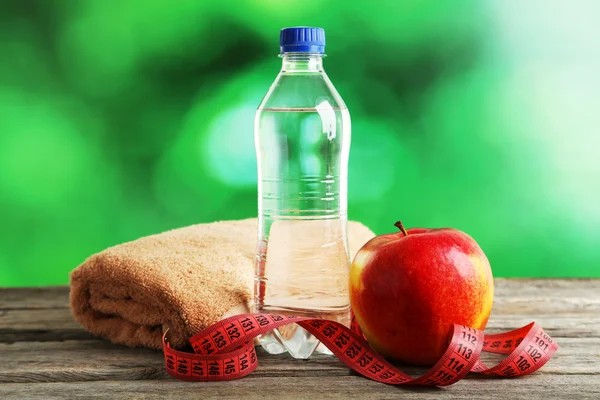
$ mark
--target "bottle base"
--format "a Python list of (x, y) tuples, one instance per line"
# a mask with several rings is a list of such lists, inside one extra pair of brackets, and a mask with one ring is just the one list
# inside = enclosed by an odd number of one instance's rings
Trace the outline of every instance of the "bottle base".
[[(295, 359), (309, 359), (315, 352), (321, 354), (332, 355), (333, 353), (314, 336), (299, 325), (295, 324), (288, 324), (258, 337), (261, 345), (266, 352), (273, 355), (280, 354), (287, 352)], [(263, 309), (258, 312), (268, 312), (289, 315), (314, 317), (316, 318), (332, 320), (348, 326), (350, 321), (349, 308), (347, 311), (332, 313), (314, 313), (284, 312), (280, 310), (270, 310), (268, 311)]]

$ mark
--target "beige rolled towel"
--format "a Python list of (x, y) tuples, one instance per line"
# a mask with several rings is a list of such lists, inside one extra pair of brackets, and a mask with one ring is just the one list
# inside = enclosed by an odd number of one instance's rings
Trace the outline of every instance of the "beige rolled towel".
[[(146, 237), (109, 248), (89, 258), (71, 273), (70, 305), (75, 319), (86, 329), (94, 334), (125, 345), (161, 348), (162, 330), (168, 326), (171, 330), (171, 340), (174, 346), (183, 346), (189, 337), (226, 316), (249, 311), (247, 307), (253, 295), (253, 280), (257, 230), (257, 219), (238, 220), (196, 225)], [(348, 222), (348, 235), (350, 251), (353, 257), (361, 246), (375, 235), (368, 228), (357, 222)]]

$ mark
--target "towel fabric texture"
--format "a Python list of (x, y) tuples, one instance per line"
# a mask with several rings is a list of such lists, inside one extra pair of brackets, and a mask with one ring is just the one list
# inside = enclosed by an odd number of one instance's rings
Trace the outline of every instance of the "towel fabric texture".
[[(173, 346), (183, 346), (192, 335), (228, 316), (246, 312), (253, 295), (253, 284), (257, 231), (257, 219), (236, 220), (194, 225), (150, 236), (112, 247), (90, 257), (71, 273), (70, 305), (75, 319), (88, 331), (117, 343), (133, 346), (143, 346), (158, 349), (162, 348), (161, 337), (164, 329), (169, 327)], [(358, 222), (349, 221), (347, 226), (350, 252), (352, 256), (375, 234)]]

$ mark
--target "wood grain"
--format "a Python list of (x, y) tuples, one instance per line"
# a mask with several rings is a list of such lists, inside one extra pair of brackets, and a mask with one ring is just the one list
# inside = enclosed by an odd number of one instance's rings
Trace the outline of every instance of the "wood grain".
[(34, 309), (63, 308), (68, 308), (68, 300), (69, 286), (54, 286), (56, 287), (32, 288), (0, 288), (0, 310), (15, 309)]
[(359, 399), (364, 400), (387, 399), (462, 399), (467, 400), (480, 399), (501, 400), (598, 399), (599, 394), (597, 377), (588, 375), (568, 376), (538, 374), (516, 380), (494, 380), (478, 379), (463, 380), (448, 388), (418, 388), (389, 386), (359, 377), (349, 376), (297, 377), (270, 377), (248, 378), (236, 381), (192, 383), (171, 380), (137, 381), (126, 382), (118, 381), (63, 383), (9, 384), (0, 387), (0, 393), (3, 399), (21, 399), (25, 398), (58, 399), (82, 398), (89, 399), (217, 399), (222, 400), (231, 399), (242, 400), (287, 399), (309, 400), (332, 399)]
[[(0, 361), (0, 399), (43, 398), (206, 398), (256, 398), (305, 399), (352, 398), (370, 399), (407, 398), (468, 399), (476, 398), (503, 399), (600, 398), (600, 280), (517, 280), (497, 279), (494, 308), (486, 332), (492, 333), (519, 327), (535, 320), (560, 343), (561, 349), (545, 367), (534, 375), (514, 380), (482, 379), (477, 375), (469, 375), (467, 379), (445, 389), (397, 388), (373, 382), (356, 375), (334, 357), (316, 355), (308, 361), (297, 361), (286, 355), (272, 356), (258, 349), (260, 366), (255, 373), (240, 381), (215, 383), (189, 383), (173, 380), (164, 371), (162, 353), (153, 350), (120, 346), (94, 337), (79, 327), (72, 317), (68, 305), (68, 287), (24, 289), (0, 289)], [(411, 375), (423, 374), (424, 368), (403, 367)], [(492, 364), (501, 356), (485, 354), (484, 360)]]
[[(169, 379), (164, 371), (162, 353), (147, 349), (132, 349), (99, 340), (87, 340), (50, 343), (30, 343), (0, 344), (0, 351), (11, 363), (0, 364), (0, 383), (57, 382), (65, 382), (110, 380)], [(300, 377), (341, 376), (349, 376), (355, 374), (335, 358), (317, 354), (308, 362), (299, 362), (288, 356), (272, 356), (257, 348), (260, 363), (260, 367), (251, 377), (270, 376), (296, 376)], [(600, 349), (600, 338), (586, 339), (561, 338), (561, 350), (549, 364), (541, 371), (545, 374), (579, 375), (600, 373), (599, 364), (599, 354), (586, 354), (581, 352), (581, 346), (590, 349)], [(406, 366), (402, 366), (403, 371), (415, 376), (424, 373), (425, 369)], [(482, 359), (492, 365), (503, 357), (485, 353)], [(476, 380), (475, 374), (468, 377)]]

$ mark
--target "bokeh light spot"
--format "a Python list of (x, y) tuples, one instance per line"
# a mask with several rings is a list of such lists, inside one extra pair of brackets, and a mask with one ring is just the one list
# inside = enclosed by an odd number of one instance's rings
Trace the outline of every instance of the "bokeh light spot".
[(207, 138), (201, 142), (201, 156), (206, 162), (207, 169), (219, 180), (231, 186), (255, 186), (257, 181), (256, 158), (254, 146), (253, 123), (257, 105), (245, 104), (239, 107), (220, 113), (209, 128)]

